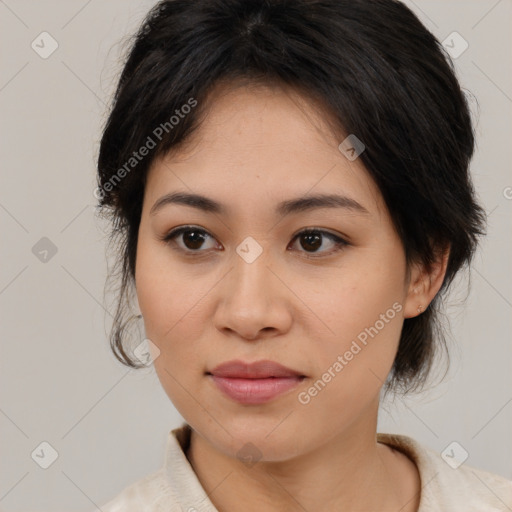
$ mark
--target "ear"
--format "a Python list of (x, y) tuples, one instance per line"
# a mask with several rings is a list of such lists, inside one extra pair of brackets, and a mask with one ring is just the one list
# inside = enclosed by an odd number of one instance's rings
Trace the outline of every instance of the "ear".
[(404, 302), (404, 318), (411, 318), (422, 314), (427, 308), (438, 292), (442, 285), (445, 277), (450, 250), (449, 245), (446, 248), (438, 250), (435, 261), (431, 265), (427, 266), (422, 263), (413, 264), (410, 274), (406, 298)]

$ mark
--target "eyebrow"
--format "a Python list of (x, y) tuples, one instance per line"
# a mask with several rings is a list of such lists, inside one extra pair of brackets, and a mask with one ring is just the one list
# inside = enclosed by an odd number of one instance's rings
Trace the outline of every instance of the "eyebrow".
[[(349, 197), (335, 194), (318, 194), (316, 195), (310, 195), (284, 201), (278, 204), (275, 209), (276, 214), (283, 216), (323, 208), (343, 208), (358, 214), (370, 215), (370, 213), (365, 207), (355, 200)], [(150, 211), (150, 215), (154, 215), (159, 210), (165, 206), (171, 204), (179, 204), (195, 208), (204, 212), (224, 215), (228, 213), (227, 208), (220, 203), (210, 198), (197, 194), (182, 192), (177, 192), (164, 195), (155, 202)]]

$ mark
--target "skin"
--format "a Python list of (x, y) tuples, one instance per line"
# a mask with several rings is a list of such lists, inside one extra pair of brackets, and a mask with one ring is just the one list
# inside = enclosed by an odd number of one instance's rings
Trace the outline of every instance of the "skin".
[[(289, 88), (219, 86), (210, 97), (208, 114), (187, 145), (154, 162), (148, 174), (139, 233), (136, 266), (136, 292), (147, 336), (161, 351), (154, 364), (159, 380), (175, 407), (193, 429), (188, 459), (212, 502), (221, 511), (345, 510), (417, 511), (421, 484), (415, 464), (404, 455), (376, 441), (379, 392), (393, 364), (404, 319), (417, 315), (419, 304), (425, 309), (438, 291), (444, 278), (448, 252), (428, 270), (418, 263), (407, 270), (404, 250), (380, 193), (359, 158), (351, 162), (337, 149), (342, 139), (330, 129), (322, 108)], [(238, 404), (220, 392), (205, 373), (222, 362), (235, 359), (251, 362), (270, 358), (307, 376), (297, 387), (261, 405)], [(311, 388), (366, 327), (373, 326), (396, 302), (401, 309), (308, 404), (299, 403), (298, 394)], [(282, 216), (273, 213), (277, 202), (310, 194), (335, 192), (354, 198), (369, 211), (368, 215), (340, 208), (324, 208)], [(199, 193), (227, 206), (230, 215), (207, 213), (182, 204), (167, 204), (151, 216), (150, 209), (161, 196), (176, 191)], [(350, 242), (335, 253), (336, 245), (325, 235), (313, 246), (296, 235), (306, 228), (319, 228)], [(169, 243), (161, 240), (171, 229), (188, 224), (208, 232), (202, 245), (185, 233)], [(257, 241), (263, 252), (250, 264), (237, 254), (236, 249), (248, 235)], [(245, 464), (237, 453), (249, 443), (256, 447), (260, 457), (255, 465)]]

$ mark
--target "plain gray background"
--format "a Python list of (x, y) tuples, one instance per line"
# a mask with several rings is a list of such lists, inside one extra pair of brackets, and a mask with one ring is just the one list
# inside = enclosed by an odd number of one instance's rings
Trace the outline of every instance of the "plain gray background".
[[(1, 367), (0, 424), (2, 439), (0, 509), (5, 511), (34, 510), (88, 511), (114, 497), (127, 485), (161, 467), (168, 432), (183, 420), (163, 391), (152, 368), (135, 371), (120, 365), (111, 354), (106, 335), (111, 319), (104, 309), (103, 290), (106, 274), (105, 225), (95, 217), (95, 165), (101, 129), (120, 66), (121, 41), (132, 33), (155, 1), (115, 0), (31, 1), (0, 0), (2, 65), (0, 74), (1, 150), (0, 222), (2, 228), (0, 290)], [(441, 42), (456, 30), (470, 46), (454, 60), (462, 85), (478, 98), (477, 153), (471, 166), (478, 195), (489, 215), (489, 233), (475, 257), (467, 303), (457, 305), (466, 295), (467, 280), (460, 279), (447, 312), (451, 320), (452, 367), (444, 382), (426, 393), (383, 406), (379, 430), (410, 435), (439, 453), (455, 440), (470, 454), (465, 463), (512, 478), (512, 433), (511, 246), (512, 177), (510, 172), (512, 91), (511, 68), (511, 0), (447, 1), (418, 0), (406, 2)], [(49, 443), (59, 456), (47, 470), (40, 467), (30, 455), (44, 442)], [(48, 58), (43, 58), (30, 45), (45, 37), (45, 51), (51, 48), (48, 36), (38, 36), (46, 30), (59, 46)], [(472, 99), (472, 109), (477, 116), (476, 102)]]

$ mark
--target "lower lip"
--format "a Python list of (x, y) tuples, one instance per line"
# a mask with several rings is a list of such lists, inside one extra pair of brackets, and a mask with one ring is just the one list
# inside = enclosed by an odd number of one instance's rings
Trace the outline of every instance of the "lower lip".
[(233, 378), (219, 377), (214, 375), (210, 375), (213, 381), (222, 392), (235, 401), (246, 404), (258, 404), (267, 402), (297, 386), (305, 378), (301, 377), (271, 378), (255, 379)]

